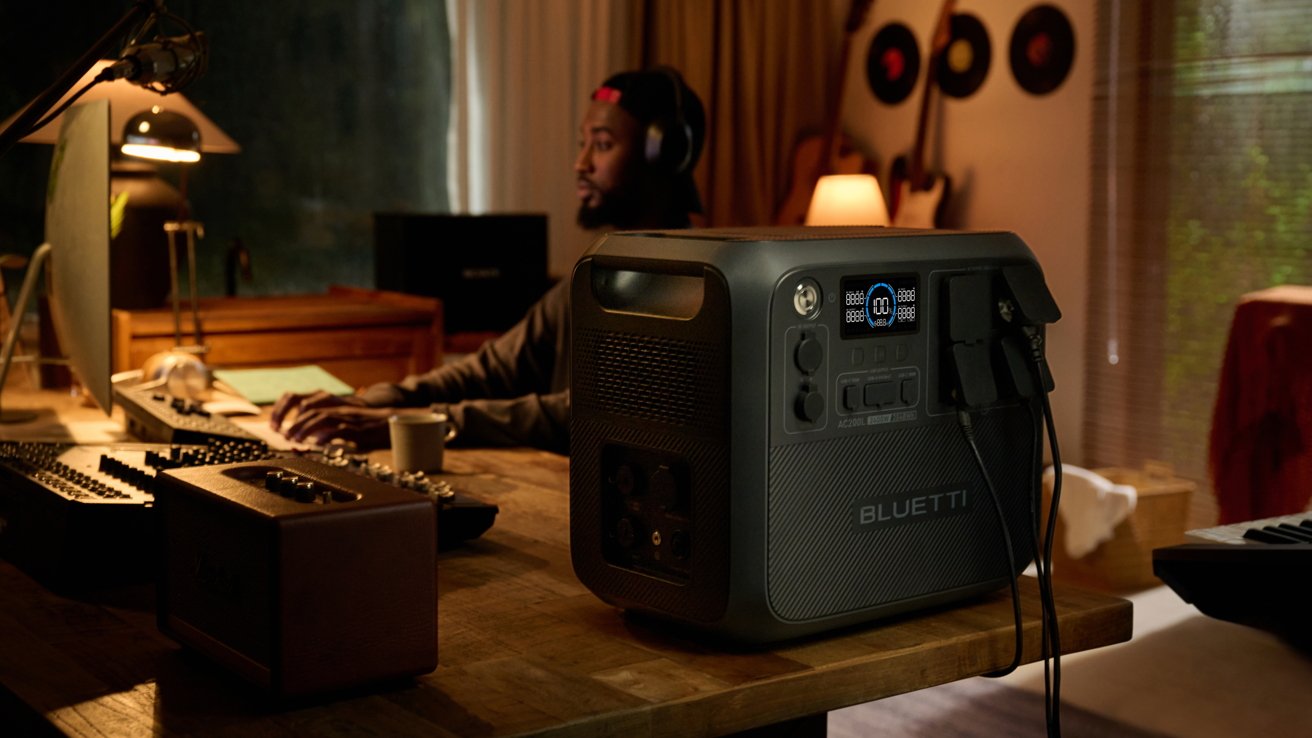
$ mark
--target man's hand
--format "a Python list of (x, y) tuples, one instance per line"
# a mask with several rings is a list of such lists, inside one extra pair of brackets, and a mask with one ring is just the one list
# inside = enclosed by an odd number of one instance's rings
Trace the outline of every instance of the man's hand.
[(333, 439), (354, 442), (361, 451), (389, 446), (388, 418), (396, 412), (393, 408), (375, 408), (366, 406), (358, 397), (339, 397), (321, 391), (310, 394), (286, 393), (276, 402), (271, 413), (270, 425), (292, 441), (322, 445)]

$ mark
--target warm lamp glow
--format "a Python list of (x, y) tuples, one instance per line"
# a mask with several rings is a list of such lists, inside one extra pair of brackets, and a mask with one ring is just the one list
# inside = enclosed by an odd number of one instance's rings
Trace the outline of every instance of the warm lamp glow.
[(153, 106), (149, 110), (141, 111), (128, 120), (125, 125), (121, 150), (125, 155), (177, 163), (193, 163), (200, 160), (201, 138), (197, 125), (186, 115), (164, 109), (160, 106)]
[(816, 186), (805, 220), (805, 225), (874, 225), (885, 226), (889, 224), (889, 214), (876, 177), (866, 174), (846, 175), (829, 175), (821, 177)]
[(194, 163), (199, 161), (201, 157), (198, 151), (182, 150), (166, 146), (162, 146), (138, 144), (124, 144), (121, 148), (122, 153), (132, 156), (160, 161), (165, 161), (175, 163)]

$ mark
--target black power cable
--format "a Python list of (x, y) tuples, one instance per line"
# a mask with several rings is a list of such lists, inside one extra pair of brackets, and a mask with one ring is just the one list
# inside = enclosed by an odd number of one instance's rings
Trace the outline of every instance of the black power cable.
[[(1017, 394), (1029, 408), (1033, 431), (1033, 457), (1030, 461), (1036, 477), (1031, 486), (1029, 534), (1039, 588), (1042, 661), (1044, 665), (1044, 703), (1045, 725), (1049, 736), (1060, 736), (1060, 634), (1051, 577), (1052, 548), (1061, 489), (1061, 461), (1049, 395), (1054, 386), (1045, 356), (1043, 326), (1060, 318), (1060, 313), (1045, 285), (1041, 273), (1035, 265), (1018, 265), (1003, 268), (1003, 279), (1012, 295), (996, 303), (997, 316), (1014, 328), (1025, 343), (1016, 347), (1009, 336), (1001, 341)], [(955, 341), (951, 355), (959, 382), (954, 394), (960, 426), (993, 501), (1003, 534), (1009, 573), (1016, 572), (1015, 549), (1001, 502), (975, 437), (970, 409), (986, 407), (1000, 399), (999, 386), (992, 373), (989, 347), (997, 338), (987, 319), (982, 320), (976, 307), (988, 298), (991, 287), (988, 278), (972, 275), (957, 277), (948, 290), (951, 318), (948, 323), (949, 337)], [(1044, 534), (1040, 535), (1042, 509), (1038, 471), (1042, 457), (1043, 433), (1045, 426), (1053, 459), (1054, 483)], [(984, 676), (999, 677), (1012, 673), (1023, 661), (1023, 623), (1016, 576), (1010, 577), (1015, 626), (1015, 649), (1012, 664)]]

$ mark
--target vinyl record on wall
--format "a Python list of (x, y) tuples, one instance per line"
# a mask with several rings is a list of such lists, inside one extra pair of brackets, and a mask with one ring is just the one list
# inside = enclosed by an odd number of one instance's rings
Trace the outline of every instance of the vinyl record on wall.
[(1064, 13), (1054, 6), (1045, 4), (1032, 7), (1018, 21), (1010, 41), (1010, 63), (1013, 74), (1022, 88), (1034, 95), (1043, 95), (1055, 90), (1067, 77), (1073, 62), (1075, 50), (1075, 40), (1072, 26)]
[(937, 70), (937, 77), (940, 88), (947, 95), (958, 98), (968, 97), (980, 87), (987, 75), (991, 62), (991, 44), (986, 30), (977, 17), (971, 14), (957, 13), (950, 18), (950, 39), (941, 63)]
[(920, 63), (920, 53), (915, 37), (907, 27), (900, 23), (889, 23), (879, 30), (872, 39), (867, 56), (866, 64), (867, 80), (872, 93), (882, 102), (892, 105), (904, 101), (916, 86)]

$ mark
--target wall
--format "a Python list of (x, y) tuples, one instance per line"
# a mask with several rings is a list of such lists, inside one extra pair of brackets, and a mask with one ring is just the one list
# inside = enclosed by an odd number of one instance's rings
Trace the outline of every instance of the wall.
[[(1045, 96), (1033, 96), (1021, 88), (1012, 75), (1007, 53), (1014, 24), (1032, 5), (1002, 0), (970, 0), (957, 3), (956, 12), (975, 14), (988, 32), (993, 57), (984, 83), (974, 94), (964, 99), (932, 97), (926, 164), (950, 174), (954, 186), (945, 224), (953, 228), (1010, 230), (1018, 234), (1036, 254), (1064, 317), (1049, 330), (1048, 358), (1058, 387), (1051, 398), (1064, 462), (1080, 463), (1082, 442), (1081, 414), (1085, 383), (1084, 360), (1088, 294), (1086, 277), (1089, 249), (1093, 75), (1095, 59), (1095, 3), (1091, 0), (1060, 0), (1052, 3), (1067, 13), (1076, 35), (1075, 61), (1065, 83)], [(865, 77), (866, 53), (877, 30), (894, 20), (907, 25), (920, 41), (922, 83), (928, 46), (940, 4), (908, 0), (881, 0), (874, 4), (863, 27), (856, 33), (848, 71), (843, 119), (845, 129), (877, 160), (886, 188), (888, 167), (897, 155), (910, 151), (914, 141), (922, 85), (898, 105), (888, 106), (873, 96)]]

